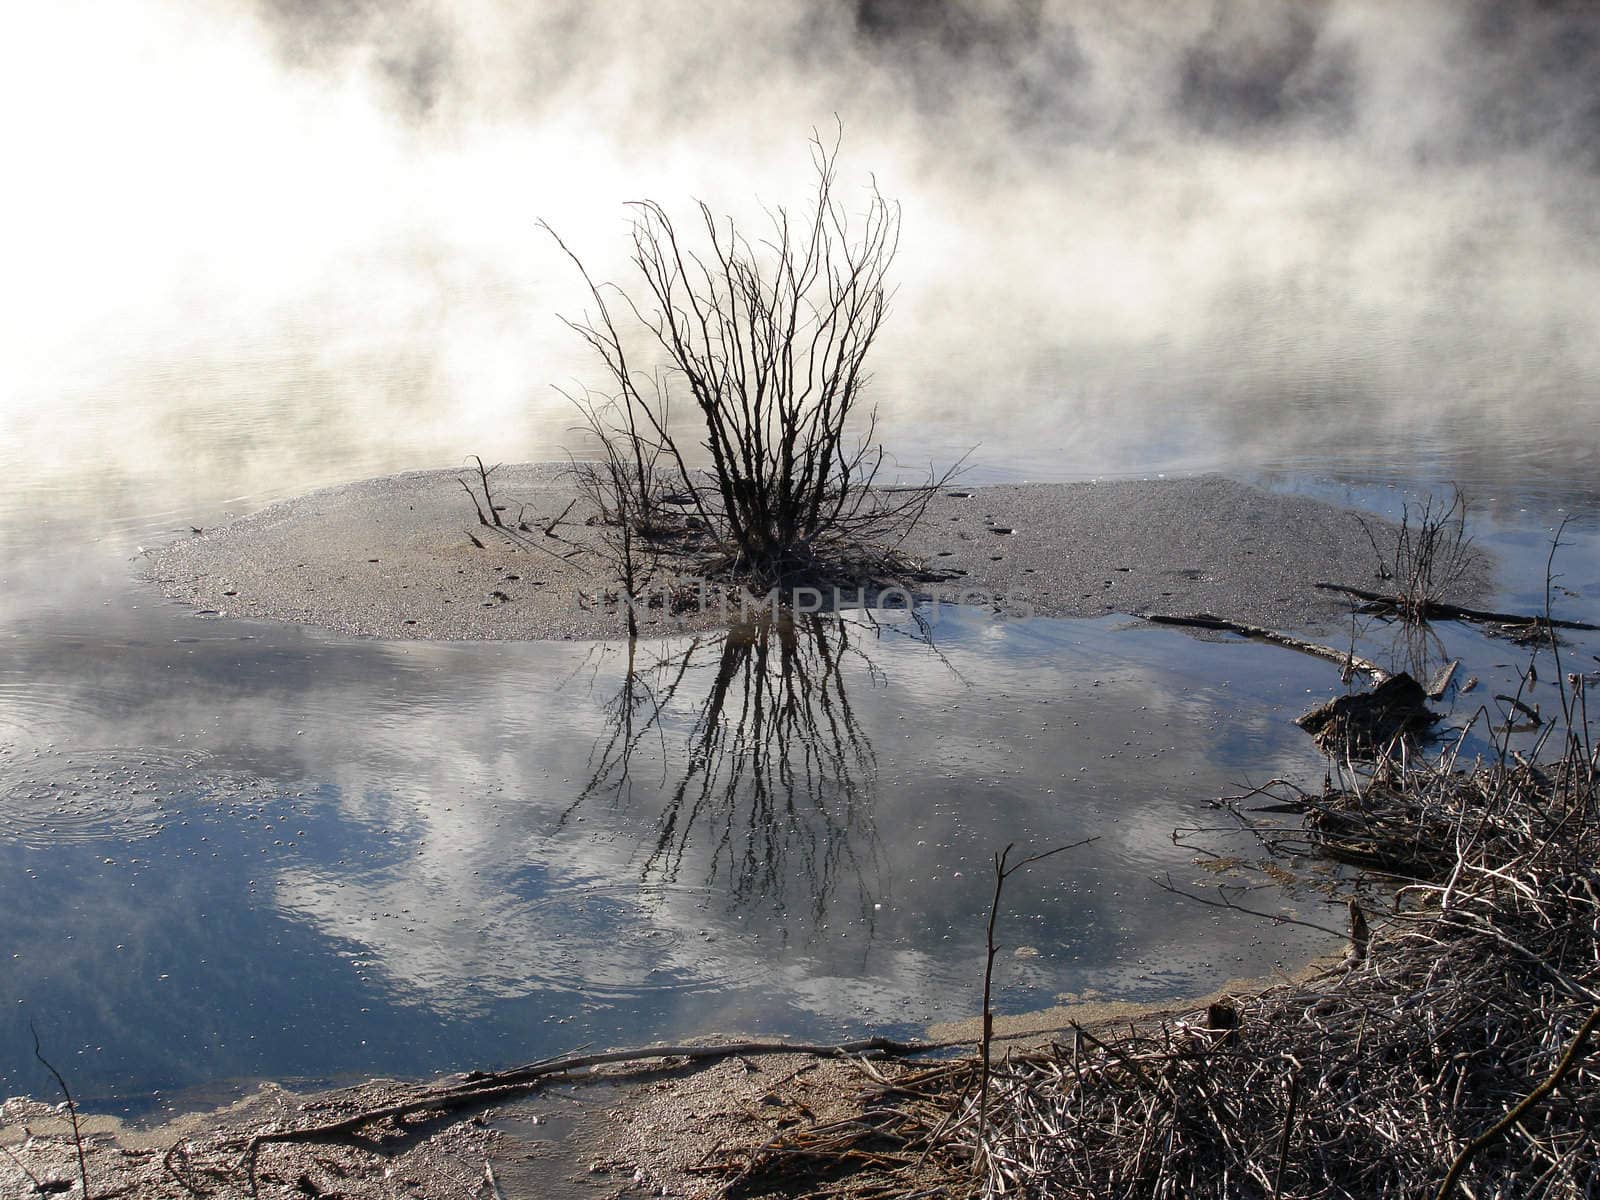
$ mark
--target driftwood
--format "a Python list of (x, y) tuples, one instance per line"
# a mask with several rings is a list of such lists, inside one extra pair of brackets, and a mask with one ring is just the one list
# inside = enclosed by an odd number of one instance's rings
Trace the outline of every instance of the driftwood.
[[(349, 1139), (365, 1126), (422, 1113), (439, 1113), (506, 1100), (533, 1091), (553, 1076), (602, 1065), (672, 1059), (703, 1063), (730, 1057), (790, 1054), (838, 1057), (883, 1054), (906, 1056), (971, 1045), (973, 1040), (899, 1042), (879, 1036), (852, 1042), (829, 1044), (765, 1041), (648, 1047), (561, 1056), (498, 1072), (473, 1072), (457, 1082), (424, 1086), (408, 1099), (361, 1109), (348, 1115), (293, 1128), (261, 1130), (242, 1140), (244, 1169), (251, 1197), (256, 1195), (256, 1163), (261, 1147), (271, 1144), (328, 1142)], [(173, 1159), (181, 1151), (182, 1141), (168, 1149), (165, 1161), (169, 1173), (191, 1192), (198, 1191), (174, 1169)]]
[(1155, 614), (1138, 614), (1142, 619), (1155, 624), (1208, 629), (1234, 633), (1241, 636), (1280, 645), (1293, 650), (1337, 663), (1347, 670), (1364, 673), (1380, 684), (1389, 679), (1391, 674), (1376, 664), (1355, 654), (1262, 627), (1219, 618), (1208, 613), (1181, 615)]
[[(1543, 626), (1582, 631), (1600, 631), (1600, 625), (1537, 615), (1507, 613), (1470, 608), (1440, 601), (1427, 601), (1416, 610), (1416, 616), (1446, 620), (1461, 620), (1494, 624)], [(1315, 583), (1317, 589), (1343, 594), (1371, 603), (1386, 605), (1400, 612), (1407, 607), (1401, 597), (1324, 581)]]
[(1430, 699), (1437, 700), (1443, 697), (1461, 664), (1461, 660), (1456, 658), (1450, 660), (1435, 673), (1427, 687), (1427, 692)]
[(294, 1129), (266, 1131), (252, 1135), (251, 1144), (318, 1140), (341, 1137), (375, 1121), (410, 1115), (423, 1111), (446, 1111), (487, 1101), (503, 1099), (535, 1087), (550, 1076), (608, 1064), (680, 1059), (690, 1062), (716, 1061), (727, 1057), (778, 1054), (829, 1056), (876, 1054), (911, 1055), (969, 1045), (972, 1039), (936, 1042), (902, 1042), (876, 1037), (848, 1043), (816, 1044), (781, 1041), (752, 1041), (707, 1045), (683, 1045), (624, 1049), (551, 1058), (500, 1072), (472, 1072), (459, 1083), (437, 1085), (408, 1100), (363, 1110), (342, 1118)]

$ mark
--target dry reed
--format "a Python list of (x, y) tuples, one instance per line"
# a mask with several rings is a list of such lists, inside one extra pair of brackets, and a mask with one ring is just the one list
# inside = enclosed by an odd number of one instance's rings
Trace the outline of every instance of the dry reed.
[(1239, 797), (1231, 805), (1279, 853), (1327, 856), (1383, 876), (1391, 911), (1368, 923), (1352, 902), (1352, 940), (1345, 961), (1310, 978), (1180, 1017), (1096, 1033), (1075, 1028), (1052, 1045), (1009, 1057), (991, 1070), (987, 1111), (979, 1102), (982, 1061), (964, 1060), (877, 1083), (852, 1119), (727, 1157), (723, 1163), (728, 1194), (971, 1195), (1278, 1198), (1580, 1197), (1599, 1191), (1600, 1047), (1600, 816), (1595, 752), (1581, 735), (1554, 761), (1541, 766), (1504, 751), (1492, 761), (1461, 767), (1454, 748), (1425, 764), (1388, 759), (1312, 794), (1278, 783), (1251, 795), (1303, 813), (1297, 827), (1264, 827)]

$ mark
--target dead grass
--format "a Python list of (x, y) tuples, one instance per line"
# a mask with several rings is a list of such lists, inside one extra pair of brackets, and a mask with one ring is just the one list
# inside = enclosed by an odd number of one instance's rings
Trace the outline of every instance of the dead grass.
[[(1425, 764), (1387, 759), (1314, 795), (1278, 784), (1232, 806), (1284, 860), (1325, 856), (1386, 877), (1392, 911), (1371, 919), (1353, 902), (1350, 951), (1342, 965), (1311, 978), (1173, 1019), (1097, 1035), (1077, 1028), (1044, 1050), (1010, 1056), (992, 1070), (989, 1111), (980, 1136), (982, 1062), (971, 1058), (885, 1081), (848, 1117), (724, 1156), (724, 1184), (729, 1195), (1148, 1197), (1580, 1197), (1600, 1189), (1594, 1133), (1600, 1121), (1600, 1056), (1592, 1043), (1600, 1015), (1600, 834), (1595, 754), (1579, 736), (1559, 760), (1540, 766), (1509, 756), (1463, 768), (1451, 752)], [(1298, 823), (1264, 826), (1253, 809), (1299, 809)]]

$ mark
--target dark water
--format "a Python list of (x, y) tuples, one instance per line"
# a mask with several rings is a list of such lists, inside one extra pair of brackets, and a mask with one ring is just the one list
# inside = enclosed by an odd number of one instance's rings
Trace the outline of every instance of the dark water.
[(8, 914), (4, 1078), (8, 1090), (37, 1087), (26, 1053), (30, 1019), (85, 1096), (102, 1105), (229, 1079), (419, 1072), (537, 1056), (566, 1046), (741, 1029), (807, 1034), (907, 1024), (970, 1013), (989, 855), (1008, 840), (1039, 847), (1093, 835), (1098, 843), (1015, 887), (1010, 939), (1038, 950), (1007, 971), (1009, 1005), (1047, 1003), (1064, 990), (1153, 997), (1203, 987), (1303, 952), (1304, 937), (1225, 926), (1158, 893), (1148, 875), (1192, 871), (1170, 833), (1199, 816), (1198, 802), (1249, 777), (1317, 770), (1317, 756), (1280, 717), (1327, 680), (1318, 665), (1253, 647), (1200, 645), (1171, 632), (1119, 631), (1113, 623), (1004, 623), (948, 612), (930, 631), (845, 621), (640, 645), (631, 675), (623, 646), (342, 643), (293, 629), (203, 621), (146, 597), (135, 629), (116, 634), (62, 616), (12, 626), (4, 673), (0, 901)]
[[(1003, 977), (1008, 1010), (1092, 989), (1120, 997), (1174, 996), (1293, 961), (1327, 940), (1177, 902), (1150, 878), (1197, 874), (1173, 827), (1211, 823), (1207, 799), (1285, 772), (1320, 780), (1323, 763), (1288, 718), (1338, 686), (1329, 666), (1284, 651), (1101, 622), (1005, 623), (947, 610), (928, 630), (835, 624), (638, 646), (575, 646), (395, 645), (195, 617), (135, 582), (147, 547), (317, 485), (464, 460), (560, 458), (573, 418), (553, 387), (597, 378), (556, 314), (582, 311), (583, 289), (533, 219), (549, 217), (606, 279), (626, 271), (623, 202), (646, 195), (740, 213), (806, 191), (805, 132), (843, 119), (848, 187), (870, 172), (905, 207), (899, 292), (873, 361), (882, 435), (908, 474), (972, 450), (970, 482), (1216, 470), (1388, 514), (1455, 481), (1467, 491), (1503, 606), (1541, 608), (1550, 537), (1572, 515), (1551, 598), (1563, 615), (1600, 618), (1600, 265), (1593, 204), (1594, 17), (1570, 6), (1077, 6), (969, 6), (965, 27), (922, 16), (962, 5), (648, 5), (621, 21), (608, 6), (487, 4), (407, 16), (305, 4), (131, 3), (84, 13), (37, 5), (0, 53), (0, 94), (19, 121), (0, 232), (9, 281), (0, 407), (0, 1090), (49, 1094), (27, 1026), (88, 1102), (127, 1111), (254, 1081), (430, 1071), (524, 1060), (575, 1046), (724, 1031), (841, 1033), (972, 1014), (991, 853), (1098, 837), (1012, 886)], [(1516, 685), (1528, 651), (1449, 627), (1428, 656), (1460, 655), (1482, 686), (1454, 703), (1458, 720)], [(1405, 666), (1416, 650), (1370, 622), (1352, 631), (1361, 648)], [(1321, 901), (1266, 891), (1253, 900), (1318, 917)], [(1564, 665), (1589, 671), (1597, 647), (1575, 638)]]
[[(738, 1031), (820, 1036), (916, 1026), (973, 1012), (991, 854), (1009, 842), (1036, 849), (1092, 836), (1098, 840), (1014, 882), (1006, 902), (1003, 1008), (1047, 1006), (1063, 994), (1169, 998), (1292, 964), (1330, 940), (1303, 929), (1232, 917), (1171, 897), (1154, 880), (1210, 887), (1193, 849), (1251, 854), (1204, 803), (1279, 774), (1319, 780), (1323, 761), (1288, 718), (1338, 687), (1326, 664), (1273, 648), (1104, 621), (1007, 621), (946, 607), (930, 622), (825, 621), (624, 644), (435, 644), (336, 639), (308, 629), (198, 618), (135, 582), (140, 544), (175, 534), (161, 517), (65, 524), (7, 560), (0, 694), (0, 911), (7, 913), (0, 1035), (0, 1088), (44, 1093), (28, 1023), (91, 1105), (135, 1112), (261, 1078), (320, 1080), (383, 1072), (407, 1075), (524, 1060), (571, 1047)], [(1512, 568), (1506, 600), (1543, 599), (1542, 537), (1559, 506), (1538, 494), (1484, 516), (1485, 538)], [(1514, 684), (1526, 652), (1450, 627), (1441, 636), (1487, 683), (1459, 712)], [(1562, 599), (1569, 612), (1600, 611), (1592, 525), (1577, 527)], [(1298, 474), (1269, 480), (1381, 510), (1395, 490)], [(1326, 920), (1321, 899), (1266, 890), (1257, 905)], [(1381, 628), (1360, 630), (1362, 648), (1400, 660), (1408, 650)], [(26, 542), (30, 516), (13, 509), (11, 535)]]

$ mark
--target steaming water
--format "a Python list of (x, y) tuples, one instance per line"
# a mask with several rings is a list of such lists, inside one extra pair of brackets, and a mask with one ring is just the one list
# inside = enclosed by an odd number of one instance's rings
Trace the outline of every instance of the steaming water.
[[(940, 621), (935, 644), (858, 625), (804, 629), (797, 638), (676, 640), (643, 648), (630, 705), (622, 647), (442, 645), (328, 641), (296, 630), (205, 622), (159, 604), (141, 620), (142, 644), (87, 634), (77, 646), (22, 630), (10, 662), (49, 701), (10, 703), (0, 847), (9, 935), (6, 1084), (28, 1087), (26, 1020), (39, 1020), (85, 1094), (100, 1101), (230, 1079), (440, 1070), (571, 1046), (747, 1028), (825, 1034), (967, 1013), (991, 849), (1098, 835), (1093, 851), (1016, 889), (1012, 940), (1039, 953), (1007, 961), (1008, 1004), (1049, 1003), (1063, 990), (1156, 997), (1264, 969), (1304, 951), (1304, 937), (1219, 926), (1208, 910), (1176, 911), (1145, 878), (1154, 870), (1195, 874), (1172, 828), (1208, 820), (1197, 802), (1249, 775), (1317, 771), (1317, 755), (1281, 718), (1326, 681), (1320, 667), (1249, 647), (1194, 644), (1170, 632), (1120, 632), (1107, 623), (997, 625), (970, 615)], [(134, 754), (97, 747), (112, 739), (178, 749)], [(707, 727), (714, 708), (744, 717)]]
[[(202, 5), (141, 1), (32, 11), (0, 50), (10, 184), (0, 198), (0, 259), (8, 265), (0, 387), (0, 877), (0, 1087), (48, 1092), (31, 1054), (30, 1019), (80, 1094), (105, 1107), (143, 1108), (148, 1093), (269, 1077), (403, 1074), (527, 1059), (571, 1046), (732, 1030), (839, 1032), (968, 1014), (988, 855), (1002, 844), (1101, 839), (1016, 887), (1004, 978), (1012, 1009), (1088, 989), (1135, 997), (1203, 989), (1304, 952), (1312, 935), (1221, 920), (1159, 893), (1150, 876), (1197, 874), (1173, 827), (1207, 822), (1203, 800), (1277, 773), (1319, 774), (1320, 761), (1285, 719), (1333, 686), (1324, 667), (1281, 652), (1099, 622), (1003, 624), (946, 612), (927, 641), (857, 626), (800, 631), (792, 642), (676, 642), (644, 648), (631, 694), (622, 647), (395, 645), (193, 617), (134, 582), (146, 547), (315, 485), (463, 459), (559, 457), (571, 418), (551, 386), (598, 380), (555, 314), (581, 312), (584, 295), (534, 218), (548, 217), (605, 278), (624, 276), (625, 200), (698, 196), (741, 217), (803, 193), (806, 132), (843, 120), (846, 195), (870, 172), (905, 208), (899, 296), (874, 358), (884, 437), (909, 471), (978, 446), (972, 481), (1219, 469), (1383, 512), (1450, 479), (1474, 496), (1505, 604), (1541, 605), (1548, 533), (1572, 514), (1558, 600), (1573, 616), (1600, 612), (1595, 530), (1600, 266), (1594, 214), (1600, 27), (1584, 10), (1500, 4), (1120, 6), (733, 5), (686, 23), (672, 5)], [(1513, 678), (1516, 654), (1460, 630), (1446, 636), (1487, 680)], [(706, 725), (789, 682), (772, 727)], [(617, 735), (646, 725), (620, 771)], [(1267, 898), (1316, 919), (1319, 901)]]

